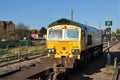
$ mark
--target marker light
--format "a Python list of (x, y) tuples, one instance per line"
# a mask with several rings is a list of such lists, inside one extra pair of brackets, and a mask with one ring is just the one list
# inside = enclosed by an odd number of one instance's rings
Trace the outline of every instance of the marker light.
[(72, 52), (74, 54), (79, 54), (81, 52), (77, 49), (72, 49), (71, 53)]
[(48, 49), (48, 53), (53, 54), (55, 54), (55, 49), (51, 48), (53, 49)]

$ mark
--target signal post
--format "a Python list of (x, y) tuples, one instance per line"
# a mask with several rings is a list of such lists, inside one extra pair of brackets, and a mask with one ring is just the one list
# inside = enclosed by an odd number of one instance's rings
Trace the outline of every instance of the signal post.
[(112, 26), (112, 21), (105, 21), (105, 26), (107, 26), (106, 30), (106, 34), (108, 46), (107, 59), (107, 65), (110, 65), (111, 63), (111, 56), (109, 50), (110, 44), (111, 32), (111, 27), (109, 26)]

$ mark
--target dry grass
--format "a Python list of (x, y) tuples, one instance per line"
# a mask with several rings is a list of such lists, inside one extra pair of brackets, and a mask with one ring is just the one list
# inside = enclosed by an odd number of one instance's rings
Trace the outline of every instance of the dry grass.
[(46, 48), (39, 46), (40, 47), (36, 46), (22, 46), (24, 47), (13, 48), (9, 49), (9, 52), (12, 54), (23, 53), (21, 54), (30, 52), (34, 51), (38, 51)]
[[(2, 55), (1, 54), (1, 58), (3, 56), (8, 56), (16, 54), (26, 54), (31, 52), (44, 52), (46, 50), (45, 46), (21, 46), (19, 47), (6, 49), (3, 50), (7, 52)], [(42, 53), (43, 54), (45, 53)], [(40, 53), (40, 54), (41, 54), (41, 53)]]

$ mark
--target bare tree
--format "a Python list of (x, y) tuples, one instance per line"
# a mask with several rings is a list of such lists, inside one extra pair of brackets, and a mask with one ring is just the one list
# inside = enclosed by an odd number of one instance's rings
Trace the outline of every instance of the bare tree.
[(26, 24), (20, 23), (17, 25), (16, 24), (16, 29), (15, 33), (16, 39), (23, 39), (21, 38), (25, 37), (29, 38), (30, 36), (30, 31), (28, 27), (29, 26), (24, 25)]

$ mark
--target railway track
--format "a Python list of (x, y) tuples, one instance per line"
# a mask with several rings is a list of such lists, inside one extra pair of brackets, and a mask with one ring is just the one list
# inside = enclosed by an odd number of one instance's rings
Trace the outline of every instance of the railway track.
[[(33, 79), (34, 80), (34, 79), (39, 80), (49, 80), (47, 79), (51, 80), (52, 78), (53, 72), (52, 74), (53, 70), (53, 68), (52, 70), (53, 64), (51, 64), (51, 65), (52, 66), (49, 66), (48, 65), (50, 65), (50, 62), (51, 63), (53, 63), (54, 61), (45, 60), (41, 60), (44, 62), (42, 63), (47, 62), (45, 65), (44, 63), (44, 66), (41, 67), (45, 68), (40, 72), (41, 71), (38, 72), (37, 70), (37, 73), (28, 75), (26, 75), (26, 78), (29, 80), (29, 79)], [(1, 67), (8, 66), (9, 65), (18, 63), (31, 60), (37, 58), (41, 56), (36, 56), (38, 57), (30, 58), (27, 60), (19, 61), (15, 61), (14, 63), (14, 60), (12, 64), (12, 62), (1, 65), (0, 66)], [(20, 71), (21, 68), (17, 68), (16, 70), (13, 70), (13, 72), (8, 72), (11, 73), (7, 75), (7, 77), (2, 77), (5, 78), (10, 78), (11, 76), (11, 75), (15, 77), (15, 75), (12, 74), (15, 72), (21, 72), (21, 73), (16, 74), (18, 73), (15, 73), (16, 75), (16, 79), (19, 74), (22, 74), (21, 69)], [(69, 77), (72, 79), (70, 80), (76, 80), (74, 79), (72, 78), (76, 76), (76, 74), (80, 73), (83, 74), (84, 72), (85, 71), (81, 71), (81, 70), (77, 72), (71, 75), (73, 76)], [(107, 44), (105, 44), (104, 49), (103, 53), (104, 52), (106, 52), (108, 48), (107, 49)], [(110, 44), (111, 46), (111, 47), (118, 43), (119, 42), (115, 42)], [(43, 68), (40, 67), (40, 65), (42, 65), (40, 62), (39, 66), (39, 67), (38, 69), (38, 64), (37, 67), (38, 70)], [(25, 69), (29, 69), (31, 70), (31, 73), (34, 69), (32, 70), (28, 67)], [(33, 64), (30, 64), (28, 65), (32, 67)], [(6, 76), (7, 73), (6, 74), (2, 74)], [(46, 65), (47, 64), (47, 66), (47, 68), (45, 67)], [(61, 76), (59, 77), (63, 77), (65, 76)], [(88, 66), (90, 64), (89, 62)], [(15, 79), (11, 79), (14, 80), (15, 80)], [(35, 64), (34, 66), (36, 66)], [(87, 76), (86, 74), (85, 76)]]
[(45, 77), (46, 79), (46, 75), (47, 77), (52, 70), (52, 64), (53, 66), (52, 62), (53, 61), (51, 61), (47, 58), (42, 57), (41, 60), (42, 61), (34, 64), (36, 65), (31, 65), (33, 64), (25, 66), (24, 66), (20, 68), (18, 66), (18, 69), (9, 71), (9, 73), (7, 70), (7, 72), (0, 75), (0, 80), (2, 79), (3, 80), (35, 80), (36, 78), (36, 80), (40, 78), (42, 79), (40, 80), (46, 80)]
[(16, 59), (17, 60), (12, 60), (4, 62), (2, 62), (0, 63), (0, 67), (2, 67), (14, 64), (22, 62), (27, 61), (33, 60), (37, 58), (45, 56), (44, 57), (47, 55), (34, 55), (36, 56), (31, 56), (26, 58)]
[[(103, 51), (104, 53), (108, 50), (108, 43), (107, 42), (103, 44)], [(110, 46), (109, 49), (110, 48), (115, 45), (119, 43), (120, 43), (120, 41), (113, 41), (115, 42), (110, 42), (109, 46), (110, 44)]]
[(37, 58), (41, 56), (39, 55), (40, 56), (36, 56), (30, 57), (26, 59), (22, 59), (14, 60), (6, 62), (1, 63), (0, 66), (0, 77), (2, 77), (13, 74), (13, 73), (21, 71), (21, 69), (28, 67), (31, 67), (36, 65), (36, 61), (35, 63), (36, 59)]
[(120, 70), (119, 68), (118, 74), (118, 78), (116, 79), (120, 80)]
[[(108, 71), (106, 67), (107, 72), (106, 71), (105, 72), (103, 71), (103, 73), (107, 73), (109, 76), (105, 76), (106, 74), (101, 74), (102, 72), (101, 70), (103, 70), (103, 68), (107, 65), (107, 55), (106, 54), (108, 49), (107, 44), (103, 44), (106, 45), (104, 46), (104, 50), (103, 50), (104, 55), (101, 56), (102, 56), (96, 59), (95, 61), (92, 62), (89, 62), (86, 68), (83, 70), (82, 71), (78, 71), (72, 75), (70, 80), (120, 80), (119, 76), (120, 77), (120, 73), (119, 72), (120, 72), (120, 69), (117, 70), (116, 72), (117, 72), (115, 76), (117, 77), (114, 79), (111, 76), (113, 72), (111, 72), (112, 70), (111, 71), (110, 70)], [(120, 42), (115, 42), (110, 44), (109, 50), (111, 48), (114, 46), (119, 43), (120, 44)], [(112, 57), (112, 61), (117, 55), (116, 55), (114, 57)], [(114, 55), (114, 51), (111, 56), (113, 56)], [(109, 79), (109, 76), (111, 77), (112, 79)], [(108, 77), (108, 78), (104, 79), (103, 78)], [(120, 56), (118, 52), (118, 55)], [(110, 69), (111, 69), (111, 66), (110, 66)], [(102, 76), (102, 79), (101, 79)], [(117, 54), (115, 53), (115, 54)], [(90, 65), (88, 66), (88, 65)], [(95, 79), (95, 78), (97, 78)], [(105, 46), (106, 46), (106, 47)], [(109, 67), (108, 67), (109, 68)], [(113, 69), (113, 68), (112, 68)], [(111, 74), (111, 75), (110, 75)], [(113, 75), (114, 76), (114, 75)], [(117, 76), (116, 75), (117, 75)]]
[(114, 73), (112, 80), (120, 80), (120, 62), (119, 62), (116, 67)]

